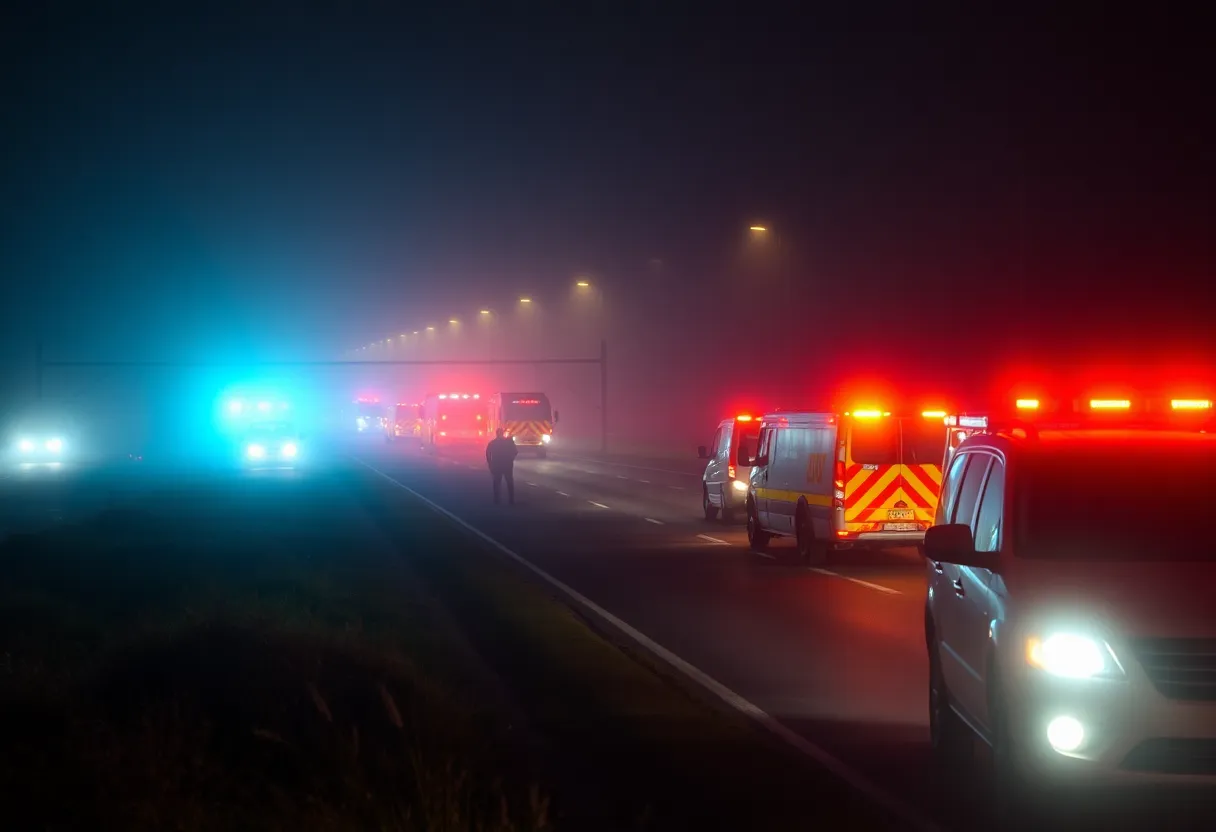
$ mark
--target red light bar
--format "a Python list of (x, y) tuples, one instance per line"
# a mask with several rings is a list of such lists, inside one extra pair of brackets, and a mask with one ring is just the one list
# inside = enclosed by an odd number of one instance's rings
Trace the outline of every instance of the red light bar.
[(753, 420), (753, 417), (749, 415), (737, 415), (735, 420), (742, 422), (749, 422)]
[(1182, 399), (1173, 399), (1171, 402), (1171, 408), (1175, 410), (1208, 410), (1212, 409), (1212, 400)]
[(1040, 404), (1039, 399), (1017, 399), (1015, 403), (1016, 408), (1020, 410), (1025, 409), (1035, 410), (1039, 408)]
[(921, 413), (923, 418), (931, 419), (940, 418), (945, 418), (948, 413), (944, 410), (926, 410)]
[(890, 415), (890, 413), (874, 409), (859, 409), (845, 414), (861, 419), (875, 419)]
[(1096, 410), (1125, 410), (1130, 408), (1131, 402), (1125, 399), (1090, 399), (1089, 404), (1090, 408)]

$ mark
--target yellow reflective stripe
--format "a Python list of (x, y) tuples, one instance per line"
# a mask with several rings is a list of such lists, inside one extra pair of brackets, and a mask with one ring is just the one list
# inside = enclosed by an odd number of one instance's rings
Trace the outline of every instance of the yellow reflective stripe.
[(832, 503), (831, 495), (825, 495), (796, 491), (767, 488), (756, 488), (756, 495), (757, 499), (768, 499), (772, 501), (785, 502), (796, 504), (800, 498), (804, 498), (808, 505), (830, 507)]

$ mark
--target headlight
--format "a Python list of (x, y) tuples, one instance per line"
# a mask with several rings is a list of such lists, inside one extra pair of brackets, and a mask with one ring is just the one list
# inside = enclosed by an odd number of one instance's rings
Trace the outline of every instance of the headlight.
[(1051, 634), (1045, 638), (1031, 637), (1026, 641), (1026, 660), (1029, 665), (1052, 675), (1071, 679), (1112, 678), (1122, 678), (1124, 673), (1109, 646), (1103, 641), (1076, 633), (1061, 632)]
[(56, 453), (60, 452), (63, 447), (63, 441), (59, 438), (52, 438), (46, 441), (45, 446), (47, 450)]
[(18, 443), (18, 449), (22, 452), (28, 453), (33, 451), (35, 447), (34, 443), (29, 439), (21, 439)]
[(547, 444), (551, 442), (551, 434), (543, 434), (541, 437), (542, 443)]
[(293, 443), (284, 443), (281, 449), (281, 452), (284, 457), (293, 458), (297, 455), (297, 446)]
[(732, 486), (735, 491), (743, 492), (747, 491), (748, 487), (748, 483), (744, 481), (740, 480), (732, 480)]
[(252, 459), (262, 459), (265, 455), (265, 448), (259, 444), (250, 444), (246, 450), (247, 456)]

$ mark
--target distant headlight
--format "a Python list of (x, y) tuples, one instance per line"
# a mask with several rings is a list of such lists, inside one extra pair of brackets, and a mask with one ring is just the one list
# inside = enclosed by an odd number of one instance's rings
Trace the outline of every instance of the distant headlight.
[(22, 452), (28, 453), (34, 451), (35, 445), (32, 440), (23, 438), (18, 441), (18, 449)]
[(297, 455), (298, 449), (295, 443), (284, 443), (281, 449), (281, 452), (284, 457), (293, 458)]
[(56, 453), (60, 452), (63, 447), (63, 442), (60, 438), (52, 438), (46, 441), (45, 448), (49, 451)]
[(547, 444), (551, 442), (551, 434), (543, 434), (541, 437), (542, 443)]
[(1030, 637), (1026, 644), (1026, 660), (1029, 665), (1052, 675), (1071, 679), (1112, 678), (1122, 678), (1125, 673), (1106, 643), (1087, 636), (1074, 633), (1058, 632), (1044, 638)]
[(229, 414), (234, 415), (240, 414), (243, 409), (243, 402), (239, 400), (232, 400), (228, 402), (227, 409)]
[(265, 455), (265, 448), (259, 444), (251, 444), (247, 447), (246, 452), (247, 456), (252, 459), (262, 459)]

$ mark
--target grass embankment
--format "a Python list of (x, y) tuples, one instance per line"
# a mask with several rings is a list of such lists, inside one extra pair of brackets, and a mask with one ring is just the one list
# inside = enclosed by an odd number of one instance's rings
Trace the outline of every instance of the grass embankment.
[(373, 477), (363, 499), (391, 538), (406, 548), (426, 529), (433, 545), (413, 548), (415, 565), (458, 618), (469, 640), (514, 693), (533, 730), (547, 738), (552, 760), (545, 780), (555, 785), (554, 815), (560, 827), (575, 829), (725, 829), (776, 830), (893, 828), (893, 823), (849, 788), (692, 683), (602, 624), (576, 613), (565, 599), (524, 569), (381, 478)]
[(546, 827), (547, 800), (532, 783), (529, 761), (507, 740), (510, 717), (478, 678), (475, 658), (374, 529), (356, 532), (332, 502), (306, 504), (286, 500), (279, 484), (243, 484), (237, 491), (194, 488), (141, 501), (139, 510), (111, 510), (89, 523), (0, 543), (0, 796), (8, 828), (354, 829), (508, 830)]

